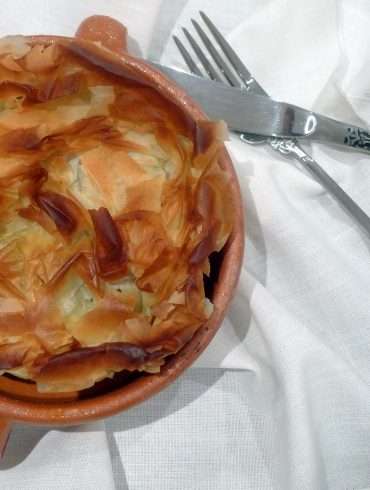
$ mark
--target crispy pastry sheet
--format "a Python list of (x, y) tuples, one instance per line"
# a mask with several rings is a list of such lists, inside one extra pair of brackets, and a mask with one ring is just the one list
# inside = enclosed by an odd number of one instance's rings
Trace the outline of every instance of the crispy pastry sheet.
[(40, 391), (62, 391), (81, 390), (122, 369), (157, 372), (168, 354), (176, 353), (209, 317), (213, 307), (205, 297), (203, 275), (210, 273), (209, 254), (222, 249), (233, 227), (234, 215), (229, 196), (228, 177), (220, 168), (218, 158), (226, 133), (225, 124), (193, 120), (160, 89), (101, 48), (88, 42), (61, 40), (49, 45), (37, 44), (31, 47), (22, 36), (0, 40), (0, 373), (9, 373), (35, 381)]

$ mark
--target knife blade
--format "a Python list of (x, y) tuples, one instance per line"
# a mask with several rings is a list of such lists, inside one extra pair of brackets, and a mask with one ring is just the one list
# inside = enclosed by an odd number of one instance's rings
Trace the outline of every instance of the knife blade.
[(153, 62), (145, 61), (150, 65), (170, 78), (183, 88), (200, 106), (211, 120), (224, 119), (231, 130), (242, 133), (246, 132), (266, 136), (289, 137), (322, 141), (342, 145), (370, 153), (370, 134), (367, 129), (355, 126), (349, 123), (341, 122), (297, 106), (276, 100), (266, 96), (248, 93), (247, 91), (232, 87), (193, 75)]

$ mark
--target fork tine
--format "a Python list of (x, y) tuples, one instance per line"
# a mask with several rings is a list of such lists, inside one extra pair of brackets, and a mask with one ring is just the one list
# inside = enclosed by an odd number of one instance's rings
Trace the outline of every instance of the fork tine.
[(199, 59), (204, 68), (209, 76), (213, 81), (222, 82), (221, 79), (210, 63), (197, 43), (193, 37), (188, 31), (186, 28), (183, 28), (183, 31), (188, 40)]
[(202, 28), (200, 26), (196, 20), (192, 19), (191, 20), (196, 30), (199, 35), (212, 58), (215, 62), (229, 83), (230, 85), (241, 88), (241, 84), (233, 74), (227, 65), (223, 60), (217, 51), (214, 47)]
[(264, 95), (268, 95), (263, 89), (256, 81), (240, 59), (236, 53), (229, 44), (216, 27), (203, 11), (199, 11), (200, 15), (207, 26), (213, 35), (215, 39), (219, 45), (221, 49), (231, 64), (245, 84), (248, 88), (253, 82), (254, 87), (253, 88), (255, 93), (259, 93)]
[(203, 75), (191, 57), (189, 53), (183, 44), (179, 39), (177, 36), (173, 35), (173, 38), (176, 44), (176, 45), (180, 52), (189, 69), (191, 73), (198, 76), (203, 77)]

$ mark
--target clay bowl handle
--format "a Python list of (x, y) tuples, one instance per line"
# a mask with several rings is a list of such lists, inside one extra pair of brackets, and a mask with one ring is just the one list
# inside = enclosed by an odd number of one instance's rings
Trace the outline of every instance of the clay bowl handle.
[(0, 459), (2, 458), (5, 448), (7, 442), (9, 437), (10, 432), (12, 427), (12, 423), (5, 419), (0, 419)]
[(115, 53), (120, 55), (123, 51), (127, 51), (127, 31), (126, 27), (116, 20), (110, 17), (97, 15), (89, 17), (82, 22), (76, 32), (75, 38), (87, 40), (94, 42), (100, 42), (105, 47)]

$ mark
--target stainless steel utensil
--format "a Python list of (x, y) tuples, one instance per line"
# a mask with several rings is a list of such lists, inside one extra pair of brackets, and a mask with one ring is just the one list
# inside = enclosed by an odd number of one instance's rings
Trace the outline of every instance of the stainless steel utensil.
[[(265, 137), (247, 133), (240, 134), (242, 140), (249, 144), (268, 143), (275, 151), (298, 160), (303, 166), (338, 202), (347, 213), (370, 239), (370, 218), (316, 162), (302, 149), (295, 138)], [(191, 21), (213, 60), (217, 65), (225, 80), (234, 87), (241, 88), (245, 91), (263, 96), (268, 95), (257, 82), (229, 44), (204, 12), (200, 12), (201, 17), (229, 62), (235, 73), (233, 73), (228, 65), (215, 48), (205, 32), (196, 21)], [(214, 81), (222, 83), (223, 81), (194, 38), (184, 27), (184, 33), (209, 77)], [(204, 76), (185, 47), (177, 37), (173, 36), (179, 50), (191, 72), (199, 77)]]

